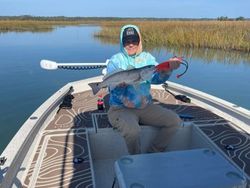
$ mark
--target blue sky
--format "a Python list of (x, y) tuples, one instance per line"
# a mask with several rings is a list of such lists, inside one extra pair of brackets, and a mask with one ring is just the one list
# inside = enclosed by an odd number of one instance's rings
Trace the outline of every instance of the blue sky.
[(22, 15), (45, 16), (79, 16), (102, 17), (149, 17), (182, 18), (216, 18), (220, 16), (237, 17), (242, 16), (246, 18), (250, 18), (250, 0), (177, 0), (122, 0), (124, 1), (118, 0), (67, 0), (0, 0), (0, 16), (13, 16)]

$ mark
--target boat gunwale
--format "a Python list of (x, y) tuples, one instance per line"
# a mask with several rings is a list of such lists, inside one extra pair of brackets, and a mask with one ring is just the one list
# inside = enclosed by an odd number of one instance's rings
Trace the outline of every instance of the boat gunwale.
[[(242, 130), (247, 131), (245, 132), (250, 133), (250, 111), (242, 107), (240, 107), (234, 104), (220, 98), (192, 88), (175, 83), (171, 82), (168, 82), (168, 87), (171, 91), (186, 95), (191, 98), (191, 101), (195, 104), (204, 108), (206, 108), (215, 113), (219, 115), (225, 119), (233, 123), (234, 123), (234, 125)], [(154, 88), (159, 89), (163, 87), (156, 86), (151, 87)]]
[(16, 175), (30, 147), (33, 143), (33, 141), (38, 133), (43, 124), (50, 115), (51, 112), (59, 105), (63, 98), (69, 92), (71, 85), (67, 84), (56, 92), (50, 97), (40, 106), (35, 110), (23, 124), (4, 150), (1, 155), (2, 156), (7, 158), (5, 164), (0, 168), (4, 169), (7, 168), (8, 170), (1, 175), (0, 186), (5, 187), (10, 187), (13, 182), (13, 179)]

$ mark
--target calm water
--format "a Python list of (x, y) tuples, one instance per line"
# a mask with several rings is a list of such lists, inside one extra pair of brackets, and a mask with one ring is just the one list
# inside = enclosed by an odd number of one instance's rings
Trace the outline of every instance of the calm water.
[[(18, 33), (12, 32), (4, 34), (0, 34), (0, 115), (0, 154), (29, 115), (51, 95), (68, 82), (85, 78), (99, 75), (102, 70), (80, 71), (68, 71), (64, 70), (52, 71), (48, 71), (42, 70), (39, 66), (40, 59), (47, 59), (54, 60), (58, 62), (103, 62), (108, 58), (119, 51), (119, 46), (100, 41), (93, 38), (93, 32), (99, 31), (99, 27), (89, 26), (81, 27), (63, 27), (55, 29), (53, 32), (43, 33), (32, 33), (28, 32), (22, 33)], [(175, 55), (188, 57), (187, 58), (190, 63), (190, 67), (186, 75), (180, 79), (176, 79), (174, 75), (183, 70), (178, 70), (169, 80), (192, 87), (224, 99), (246, 108), (250, 109), (250, 59), (249, 54), (222, 52), (211, 50), (184, 50), (166, 49), (160, 48), (149, 51), (161, 62)]]

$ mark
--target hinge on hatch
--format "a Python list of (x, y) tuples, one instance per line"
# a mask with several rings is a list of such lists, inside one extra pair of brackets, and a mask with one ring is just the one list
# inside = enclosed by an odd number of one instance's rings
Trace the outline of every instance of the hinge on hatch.
[(0, 166), (3, 166), (5, 163), (7, 159), (6, 157), (0, 157)]

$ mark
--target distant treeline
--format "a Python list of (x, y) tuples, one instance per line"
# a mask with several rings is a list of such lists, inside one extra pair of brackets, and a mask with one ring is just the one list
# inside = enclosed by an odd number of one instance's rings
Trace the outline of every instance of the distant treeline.
[[(53, 17), (45, 16), (47, 17), (41, 16), (34, 16), (24, 15), (22, 16), (0, 16), (0, 20), (24, 20), (41, 21), (90, 21), (88, 20), (96, 21), (100, 21), (105, 20), (103, 21), (110, 20), (123, 20), (124, 18), (106, 17), (74, 17), (56, 16), (51, 16)], [(128, 19), (130, 19), (129, 17)]]
[(141, 17), (128, 18), (116, 17), (76, 17), (56, 16), (51, 16), (53, 17), (47, 16), (35, 16), (27, 15), (23, 15), (21, 16), (0, 16), (0, 20), (28, 20), (47, 21), (117, 21), (131, 20), (138, 21), (154, 21), (152, 20), (161, 21), (167, 21), (171, 20), (176, 21), (186, 21), (205, 20), (214, 20), (227, 21), (225, 20), (232, 21), (236, 20), (234, 21), (250, 20), (250, 18), (245, 18), (241, 16), (234, 18), (230, 18), (226, 16), (221, 16), (217, 18), (161, 18)]

